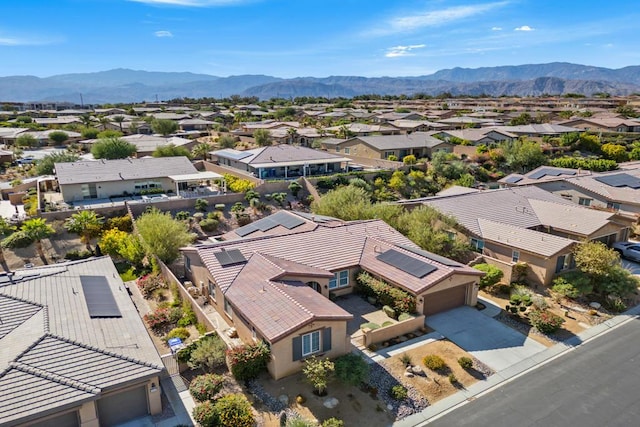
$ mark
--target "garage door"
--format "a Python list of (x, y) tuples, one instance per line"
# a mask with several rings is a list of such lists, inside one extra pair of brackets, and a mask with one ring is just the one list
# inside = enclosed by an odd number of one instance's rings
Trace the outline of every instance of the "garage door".
[(147, 399), (145, 385), (125, 392), (113, 394), (103, 397), (97, 401), (100, 424), (102, 426), (112, 426), (137, 418), (147, 415), (148, 411)]
[(30, 425), (32, 427), (75, 427), (79, 426), (79, 419), (77, 410), (72, 412), (70, 412), (50, 418), (44, 421), (37, 421)]
[(463, 286), (460, 286), (426, 295), (424, 297), (424, 315), (431, 315), (457, 307), (465, 304), (466, 296), (466, 291), (467, 285)]

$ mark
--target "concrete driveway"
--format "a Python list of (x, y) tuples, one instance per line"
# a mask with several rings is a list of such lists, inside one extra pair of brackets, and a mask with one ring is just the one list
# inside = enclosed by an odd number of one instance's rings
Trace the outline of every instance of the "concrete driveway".
[(546, 349), (545, 346), (529, 338), (498, 321), (481, 313), (475, 307), (463, 306), (452, 310), (427, 317), (426, 324), (491, 368), (496, 371), (500, 371), (513, 365)]
[(633, 274), (636, 275), (640, 275), (640, 264), (636, 262), (630, 260), (624, 259), (622, 259), (621, 262), (622, 267), (628, 270)]

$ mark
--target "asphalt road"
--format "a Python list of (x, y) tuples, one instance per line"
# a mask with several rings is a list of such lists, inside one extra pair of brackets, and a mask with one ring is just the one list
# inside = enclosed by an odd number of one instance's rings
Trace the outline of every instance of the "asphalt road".
[(543, 426), (547, 427), (574, 426), (587, 427), (594, 426), (640, 426), (640, 319), (636, 319), (592, 340), (555, 360), (508, 383), (429, 423), (429, 426)]

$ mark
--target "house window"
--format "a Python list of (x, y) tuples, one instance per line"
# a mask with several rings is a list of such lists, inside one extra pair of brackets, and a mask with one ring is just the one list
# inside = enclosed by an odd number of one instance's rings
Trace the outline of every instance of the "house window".
[(302, 338), (302, 356), (304, 357), (316, 353), (320, 351), (320, 330), (303, 335)]
[(520, 253), (519, 251), (513, 250), (512, 253), (512, 262), (517, 263), (519, 261)]
[(334, 274), (333, 278), (329, 282), (329, 289), (333, 289), (347, 287), (349, 284), (349, 270), (343, 270)]
[(336, 146), (336, 148), (335, 149), (336, 153), (340, 153), (340, 147)]
[(208, 289), (209, 295), (215, 302), (216, 298), (216, 291), (215, 284), (210, 280), (208, 280)]
[(350, 154), (350, 148), (346, 147), (345, 146), (344, 153), (346, 154)]
[(394, 155), (394, 151), (385, 151), (384, 154), (384, 158), (386, 159), (390, 158), (388, 157)]
[(579, 200), (579, 205), (586, 206), (590, 206), (591, 204), (592, 199), (588, 198), (584, 198), (580, 197)]
[(471, 246), (474, 251), (482, 253), (484, 248), (484, 241), (479, 239), (472, 238), (470, 242)]
[(224, 302), (224, 310), (227, 315), (231, 318), (232, 318), (232, 309), (227, 299), (225, 297)]
[(620, 209), (620, 204), (615, 202), (608, 202), (607, 204), (607, 208), (610, 209), (617, 211), (621, 210)]
[(189, 257), (185, 255), (184, 260), (185, 269), (189, 272), (191, 272), (191, 264), (190, 259)]

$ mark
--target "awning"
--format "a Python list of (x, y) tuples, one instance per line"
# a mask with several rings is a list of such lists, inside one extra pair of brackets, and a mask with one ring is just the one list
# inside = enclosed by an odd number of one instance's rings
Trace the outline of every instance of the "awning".
[(251, 167), (256, 168), (269, 168), (291, 166), (298, 166), (311, 165), (333, 163), (350, 162), (354, 160), (347, 158), (336, 157), (338, 158), (322, 159), (305, 160), (291, 161), (278, 162), (258, 163), (254, 163), (250, 164)]
[(167, 177), (175, 182), (186, 182), (191, 181), (208, 180), (224, 178), (222, 177), (224, 176), (214, 172), (206, 171), (205, 172), (193, 173), (191, 174), (173, 175)]

